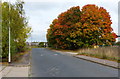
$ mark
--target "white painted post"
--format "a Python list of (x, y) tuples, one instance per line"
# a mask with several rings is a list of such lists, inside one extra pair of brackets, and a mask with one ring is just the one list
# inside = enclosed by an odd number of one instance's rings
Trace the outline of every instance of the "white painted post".
[(44, 48), (45, 46), (45, 41), (44, 43)]
[[(10, 42), (10, 18), (9, 20), (9, 48), (8, 61), (10, 64), (11, 60), (11, 52), (10, 49), (11, 51), (10, 47), (11, 49)], [(9, 1), (9, 12), (10, 10), (10, 0)]]
[(11, 60), (11, 58), (10, 47), (11, 49), (10, 44), (10, 26), (9, 28), (9, 54), (8, 61), (10, 64)]

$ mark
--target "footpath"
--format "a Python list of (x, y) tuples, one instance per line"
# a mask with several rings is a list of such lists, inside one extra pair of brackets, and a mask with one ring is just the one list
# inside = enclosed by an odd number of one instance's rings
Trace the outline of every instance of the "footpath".
[(24, 54), (20, 60), (12, 63), (7, 64), (9, 63), (1, 63), (0, 66), (0, 79), (3, 77), (29, 77), (30, 64), (29, 59), (30, 61), (29, 54), (30, 56), (29, 52), (25, 54)]
[(70, 52), (65, 52), (57, 50), (53, 50), (53, 51), (64, 54), (73, 56), (77, 58), (85, 60), (99, 64), (111, 67), (118, 69), (120, 69), (120, 63), (116, 63), (118, 62), (108, 60), (102, 59), (97, 58), (83, 55), (78, 55), (78, 53)]

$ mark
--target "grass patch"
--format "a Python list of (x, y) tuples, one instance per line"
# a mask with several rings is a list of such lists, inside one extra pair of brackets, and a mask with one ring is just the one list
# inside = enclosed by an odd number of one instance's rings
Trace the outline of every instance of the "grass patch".
[(120, 62), (120, 59), (116, 58), (118, 57), (109, 57), (105, 55), (95, 54), (90, 54), (83, 52), (82, 53), (78, 53), (77, 55), (81, 55), (93, 57), (97, 58), (104, 59), (117, 62)]
[[(23, 52), (18, 52), (13, 55), (12, 54), (11, 61), (14, 62), (20, 60), (22, 57), (24, 55), (30, 51), (32, 49), (28, 49), (30, 50), (27, 50)], [(4, 63), (7, 62), (8, 62), (8, 58), (2, 58), (0, 62)]]
[(25, 56), (25, 54), (29, 52), (27, 51), (23, 52), (20, 52), (13, 56), (12, 58), (12, 62), (14, 62), (20, 60), (24, 54)]
[(63, 52), (69, 52), (78, 53), (78, 55), (83, 55), (97, 58), (104, 59), (117, 62), (120, 62), (120, 47), (106, 46), (106, 47), (92, 48), (85, 48), (87, 49), (83, 48), (85, 49), (71, 50), (64, 50), (60, 49), (48, 48), (52, 50), (57, 50)]
[(120, 47), (116, 46), (118, 47), (112, 46), (108, 46), (104, 47), (94, 48), (80, 49), (78, 51), (78, 55), (82, 55), (80, 54), (90, 56), (102, 59), (105, 59), (113, 61), (120, 62)]

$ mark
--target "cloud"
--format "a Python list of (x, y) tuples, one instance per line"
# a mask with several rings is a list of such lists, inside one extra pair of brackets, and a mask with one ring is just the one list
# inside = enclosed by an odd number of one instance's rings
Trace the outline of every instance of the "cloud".
[(53, 2), (34, 2), (30, 3), (32, 2), (27, 2), (26, 5), (28, 10), (37, 11), (44, 11), (48, 10), (46, 11), (51, 10), (58, 7), (59, 5), (59, 3)]
[[(32, 35), (33, 41), (37, 40), (46, 41), (46, 36), (47, 30), (49, 27), (49, 26), (53, 20), (53, 19), (57, 18), (57, 17), (60, 13), (65, 11), (71, 7), (76, 6), (80, 6), (81, 9), (84, 5), (89, 4), (95, 4), (99, 6), (103, 7), (108, 11), (111, 16), (111, 19), (113, 23), (112, 26), (114, 30), (115, 33), (118, 33), (118, 4), (119, 0), (22, 0), (25, 1), (24, 10), (25, 8), (26, 15), (29, 19), (29, 26), (32, 26), (33, 31)], [(2, 0), (2, 2), (7, 1), (13, 3), (17, 2), (15, 1), (17, 0)], [(119, 4), (120, 6), (120, 3)], [(120, 23), (119, 24), (120, 26)], [(120, 27), (119, 28), (120, 30)], [(120, 32), (119, 33), (120, 35)]]
[[(81, 9), (84, 5), (89, 4), (95, 4), (99, 6), (103, 7), (108, 11), (111, 16), (111, 19), (113, 23), (112, 26), (116, 34), (117, 32), (118, 34), (118, 10), (117, 12), (118, 6), (118, 0), (114, 1), (116, 0), (110, 0), (112, 1), (106, 0), (98, 0), (100, 1), (92, 0), (73, 0), (75, 1), (71, 0), (43, 0), (45, 1), (37, 0), (31, 0), (33, 1), (29, 0), (30, 1), (26, 0), (25, 9), (26, 15), (29, 16), (29, 21), (30, 27), (31, 25), (33, 30), (32, 37), (32, 41), (46, 41), (46, 36), (47, 30), (49, 27), (49, 26), (53, 20), (53, 19), (57, 18), (57, 17), (60, 13), (65, 11), (71, 7), (76, 6), (80, 6)], [(48, 2), (51, 1), (53, 2)]]

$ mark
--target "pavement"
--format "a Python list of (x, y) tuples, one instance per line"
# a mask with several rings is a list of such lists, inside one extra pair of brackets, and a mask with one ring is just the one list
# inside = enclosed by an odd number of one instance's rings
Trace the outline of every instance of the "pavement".
[(29, 77), (30, 64), (29, 61), (29, 52), (25, 54), (24, 54), (22, 58), (18, 61), (14, 62), (7, 64), (9, 63), (3, 64), (1, 64), (0, 67), (0, 78), (5, 77)]
[(34, 48), (32, 49), (31, 58), (32, 56), (31, 61), (31, 77), (118, 77), (118, 69), (107, 66), (92, 62), (77, 58), (70, 55), (67, 55), (63, 53), (55, 52), (57, 51), (52, 51), (48, 49), (44, 48)]
[(108, 60), (102, 59), (97, 58), (83, 55), (76, 55), (79, 53), (71, 52), (66, 52), (55, 50), (52, 51), (58, 52), (64, 54), (73, 56), (77, 58), (78, 58), (89, 61), (100, 64), (111, 67), (119, 69), (120, 67), (120, 63), (116, 63), (118, 62)]
[[(2, 77), (28, 77), (28, 71), (29, 71), (29, 67), (13, 67), (13, 66), (7, 66), (7, 67), (5, 67), (5, 69), (2, 71), (0, 73), (2, 73)], [(4, 66), (3, 66), (4, 67)]]

